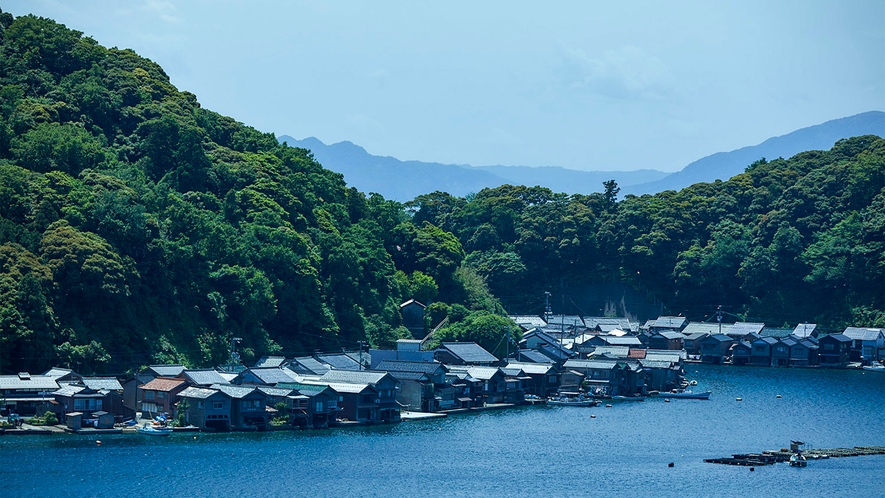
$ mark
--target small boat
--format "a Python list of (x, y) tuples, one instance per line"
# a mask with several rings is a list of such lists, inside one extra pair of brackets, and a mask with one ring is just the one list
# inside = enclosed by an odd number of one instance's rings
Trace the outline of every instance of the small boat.
[(534, 405), (535, 404), (542, 404), (546, 402), (547, 400), (536, 395), (526, 395), (524, 399), (526, 403)]
[(599, 403), (595, 400), (588, 398), (582, 393), (566, 392), (562, 392), (556, 397), (552, 397), (547, 400), (547, 405), (566, 406), (580, 406), (584, 407), (595, 406)]
[(885, 373), (885, 365), (877, 364), (873, 365), (865, 366), (862, 367), (864, 371), (868, 371), (875, 372)]
[(157, 425), (147, 423), (143, 425), (138, 427), (137, 431), (141, 434), (159, 436), (167, 436), (173, 433), (172, 427)]
[(689, 382), (689, 386), (695, 386), (697, 385), (697, 381), (695, 380), (693, 380)]
[(789, 461), (789, 465), (795, 467), (807, 467), (807, 460), (805, 456), (800, 452), (796, 452), (790, 457)]
[(609, 398), (613, 401), (645, 401), (645, 397), (639, 396), (622, 396), (616, 395)]
[(708, 400), (711, 394), (711, 391), (707, 391), (703, 392), (695, 393), (689, 390), (673, 390), (670, 392), (660, 393), (659, 397), (660, 396), (664, 398), (672, 398), (695, 399), (699, 399)]

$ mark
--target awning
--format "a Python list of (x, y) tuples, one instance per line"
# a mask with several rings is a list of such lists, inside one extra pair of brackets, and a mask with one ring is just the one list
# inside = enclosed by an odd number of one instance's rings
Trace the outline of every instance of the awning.
[(456, 399), (460, 402), (469, 402), (473, 401), (473, 399), (468, 397), (464, 397), (462, 398), (458, 398)]

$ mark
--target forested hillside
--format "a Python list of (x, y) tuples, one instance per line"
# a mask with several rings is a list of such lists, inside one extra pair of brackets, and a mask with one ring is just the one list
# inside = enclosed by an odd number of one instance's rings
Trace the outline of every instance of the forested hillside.
[[(127, 49), (108, 48), (48, 19), (0, 15), (0, 372), (41, 371), (51, 365), (70, 366), (85, 374), (130, 371), (148, 363), (181, 362), (194, 367), (227, 363), (230, 339), (239, 336), (245, 364), (266, 353), (297, 355), (355, 347), (359, 341), (385, 347), (409, 333), (401, 324), (398, 304), (412, 297), (429, 305), (429, 324), (449, 319), (434, 340), (474, 340), (498, 354), (520, 333), (502, 312), (537, 313), (546, 291), (580, 302), (574, 290), (590, 284), (627, 282), (666, 312), (701, 319), (720, 304), (737, 317), (770, 323), (818, 322), (830, 331), (848, 325), (885, 327), (885, 140), (870, 135), (839, 141), (830, 151), (807, 151), (787, 160), (758, 161), (730, 180), (618, 201), (618, 185), (607, 181), (604, 193), (569, 196), (538, 187), (502, 186), (462, 198), (435, 191), (403, 204), (348, 188), (341, 175), (324, 169), (307, 150), (280, 145), (272, 133), (263, 133), (201, 107), (195, 95), (177, 90), (159, 66)], [(582, 309), (557, 309), (561, 313), (583, 313)]]
[(0, 369), (3, 373), (67, 365), (85, 372), (123, 372), (149, 363), (180, 362), (194, 366), (213, 366), (228, 362), (230, 339), (240, 336), (244, 362), (251, 364), (258, 355), (280, 352), (290, 355), (357, 347), (358, 340), (380, 347), (408, 334), (401, 324), (398, 304), (410, 297), (456, 303), (473, 313), (502, 310), (477, 277), (461, 265), (464, 253), (456, 238), (431, 225), (412, 225), (401, 205), (348, 188), (339, 174), (323, 169), (306, 150), (279, 145), (273, 134), (263, 133), (201, 107), (195, 95), (175, 89), (160, 66), (130, 51), (103, 47), (90, 38), (47, 19), (3, 13), (0, 17)]
[(602, 302), (588, 303), (580, 294), (589, 287), (617, 281), (627, 281), (659, 305), (662, 313), (682, 314), (693, 320), (708, 320), (719, 304), (735, 319), (758, 321), (774, 326), (802, 322), (821, 324), (826, 331), (838, 332), (848, 325), (885, 327), (885, 140), (875, 136), (863, 136), (838, 141), (830, 151), (806, 151), (789, 159), (759, 160), (729, 181), (697, 184), (684, 190), (628, 197), (616, 203), (618, 187), (608, 181), (604, 193), (585, 196), (556, 194), (547, 189), (508, 186), (483, 190), (467, 200), (439, 192), (422, 196), (408, 203), (416, 223), (428, 221), (456, 234), (467, 251), (467, 263), (486, 279), (490, 288), (510, 311), (543, 311), (544, 291), (553, 291), (559, 313), (591, 315), (606, 307)]

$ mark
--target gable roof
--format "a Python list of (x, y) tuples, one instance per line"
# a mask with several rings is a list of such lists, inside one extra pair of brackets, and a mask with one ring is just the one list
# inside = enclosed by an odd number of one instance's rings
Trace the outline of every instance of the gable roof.
[[(718, 322), (690, 322), (682, 331), (682, 333), (687, 336), (698, 333), (704, 333), (712, 335), (719, 333), (720, 325)], [(727, 333), (732, 324), (721, 323), (721, 329), (723, 334)]]
[(158, 377), (139, 387), (143, 390), (157, 391), (170, 392), (186, 383), (185, 379), (162, 377)]
[(526, 349), (521, 349), (514, 355), (517, 360), (522, 361), (527, 361), (535, 363), (548, 363), (552, 360), (548, 356), (536, 350)]
[(178, 394), (179, 398), (206, 399), (221, 392), (218, 390), (206, 388), (190, 386)]
[(616, 368), (620, 360), (606, 360), (602, 359), (582, 360), (577, 360), (573, 359), (567, 361), (564, 366), (564, 368), (573, 368), (596, 369), (610, 370)]
[(301, 357), (295, 358), (289, 362), (289, 369), (290, 369), (297, 373), (304, 374), (311, 374), (320, 375), (324, 374), (330, 370), (329, 366), (318, 361), (314, 357)]
[(262, 356), (254, 366), (255, 368), (274, 367), (280, 367), (286, 361), (285, 357), (281, 356)]
[(664, 331), (654, 334), (652, 337), (660, 336), (668, 340), (682, 339), (686, 336), (680, 332), (674, 331)]
[(534, 315), (510, 315), (509, 318), (519, 325), (524, 328), (544, 327), (546, 323), (540, 316)]
[(227, 384), (228, 380), (217, 371), (213, 369), (203, 369), (193, 370), (187, 369), (182, 372), (185, 378), (192, 384), (207, 386), (214, 384)]
[(166, 377), (174, 377), (182, 373), (185, 369), (184, 365), (176, 364), (169, 364), (167, 365), (152, 365), (147, 367), (147, 370), (153, 371), (155, 373), (159, 376)]
[(881, 336), (885, 336), (885, 329), (873, 328), (847, 327), (842, 334), (854, 340), (869, 341), (877, 341)]
[(680, 329), (687, 324), (687, 318), (678, 316), (661, 316), (655, 320), (650, 326), (656, 328), (661, 328)]
[(540, 375), (548, 374), (552, 370), (556, 370), (552, 364), (546, 363), (534, 363), (524, 362), (508, 361), (507, 368), (520, 368), (525, 374)]
[(54, 367), (49, 370), (43, 373), (42, 375), (49, 377), (57, 378), (62, 377), (69, 375), (77, 376), (77, 374), (70, 369), (62, 368), (58, 367)]
[(752, 333), (761, 334), (765, 326), (764, 323), (746, 322), (736, 322), (725, 333), (730, 336), (743, 336)]
[(598, 346), (590, 353), (595, 356), (600, 356), (604, 355), (612, 357), (618, 357), (625, 358), (629, 356), (630, 350), (629, 346)]
[(116, 377), (82, 377), (81, 382), (90, 389), (96, 390), (117, 391), (124, 390), (121, 384)]
[(596, 337), (598, 337), (604, 341), (607, 344), (611, 346), (638, 346), (642, 344), (639, 338), (635, 336), (618, 336), (604, 335), (600, 335)]
[(210, 388), (219, 391), (234, 399), (241, 399), (255, 392), (259, 392), (256, 387), (237, 386), (228, 384), (214, 384)]
[(817, 324), (799, 323), (793, 331), (792, 334), (793, 335), (800, 338), (803, 338), (814, 335), (817, 331)]
[(437, 362), (403, 361), (402, 360), (383, 360), (376, 366), (375, 370), (390, 372), (392, 374), (395, 372), (407, 372), (420, 373), (432, 375), (441, 369), (445, 370), (444, 364)]
[(845, 335), (840, 333), (841, 334), (832, 334), (826, 335), (819, 340), (822, 341), (835, 341), (844, 343), (845, 342), (851, 342), (852, 340), (851, 338)]
[(321, 376), (319, 380), (325, 383), (358, 383), (374, 385), (381, 381), (386, 377), (392, 377), (386, 371), (370, 370), (363, 370), (359, 371), (353, 370), (332, 370)]
[(720, 342), (733, 341), (733, 338), (725, 334), (713, 334), (700, 340), (704, 342), (714, 340)]
[(341, 369), (356, 370), (360, 368), (360, 364), (355, 360), (346, 354), (338, 353), (340, 354), (323, 354), (317, 355), (317, 359), (321, 362), (325, 363), (332, 367), (332, 369)]
[(466, 363), (493, 363), (499, 361), (499, 359), (477, 344), (472, 342), (467, 343), (457, 342), (446, 342), (441, 344), (440, 349), (445, 349), (454, 356), (460, 359)]
[(247, 370), (240, 374), (241, 377), (247, 372), (255, 376), (258, 380), (264, 384), (271, 385), (282, 383), (292, 382), (296, 379), (289, 374), (287, 370), (277, 367), (264, 367), (260, 368), (252, 368)]

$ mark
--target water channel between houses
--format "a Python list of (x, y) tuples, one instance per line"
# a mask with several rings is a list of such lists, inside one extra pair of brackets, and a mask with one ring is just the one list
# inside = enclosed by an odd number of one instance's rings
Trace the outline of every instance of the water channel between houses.
[(698, 381), (697, 391), (712, 390), (711, 400), (653, 399), (590, 408), (531, 406), (381, 426), (259, 433), (182, 433), (163, 438), (126, 434), (101, 437), (102, 445), (96, 445), (95, 438), (81, 435), (7, 436), (0, 439), (0, 496), (41, 496), (53, 493), (69, 496), (180, 495), (203, 496), (607, 496), (885, 496), (885, 455), (818, 460), (801, 469), (779, 464), (754, 469), (704, 463), (702, 459), (788, 447), (791, 439), (801, 439), (815, 448), (885, 445), (885, 374), (843, 370), (755, 368), (687, 364), (686, 377)]

